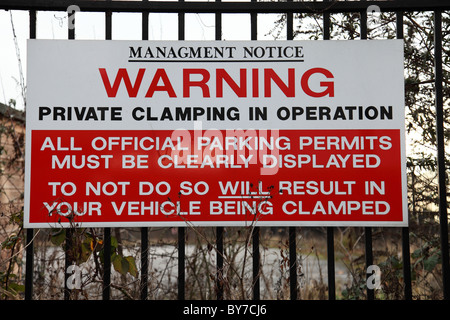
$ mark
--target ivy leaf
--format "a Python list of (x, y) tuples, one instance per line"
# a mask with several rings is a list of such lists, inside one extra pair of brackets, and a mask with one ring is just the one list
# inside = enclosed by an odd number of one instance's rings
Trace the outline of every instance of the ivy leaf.
[(91, 247), (91, 242), (88, 238), (88, 240), (85, 240), (81, 245), (81, 254), (80, 258), (81, 262), (86, 262), (89, 258), (92, 252)]
[(418, 248), (420, 249), (416, 249), (411, 255), (411, 257), (415, 259), (419, 258), (422, 253), (422, 248)]
[(19, 237), (15, 235), (11, 235), (11, 236), (6, 239), (6, 240), (1, 243), (1, 248), (4, 249), (12, 249), (17, 242), (17, 241), (21, 239)]
[(9, 288), (15, 291), (16, 293), (23, 292), (25, 291), (25, 287), (24, 285), (20, 285), (14, 282), (10, 282), (12, 283), (9, 283)]
[(126, 259), (129, 265), (128, 270), (128, 271), (132, 276), (136, 278), (138, 277), (138, 273), (136, 265), (135, 260), (132, 256), (131, 256), (124, 257), (125, 261)]
[(439, 261), (439, 256), (435, 254), (426, 259), (424, 259), (424, 266), (425, 270), (430, 272), (433, 271), (433, 270), (438, 263)]
[(111, 250), (114, 251), (115, 251), (116, 248), (118, 248), (118, 241), (116, 237), (112, 236), (111, 237)]
[(66, 237), (66, 233), (65, 229), (60, 229), (62, 230), (57, 231), (51, 235), (50, 239), (51, 243), (57, 246), (59, 246), (65, 241)]
[(121, 256), (116, 254), (114, 254), (112, 258), (112, 262), (115, 270), (123, 275), (126, 275), (129, 269), (129, 262)]

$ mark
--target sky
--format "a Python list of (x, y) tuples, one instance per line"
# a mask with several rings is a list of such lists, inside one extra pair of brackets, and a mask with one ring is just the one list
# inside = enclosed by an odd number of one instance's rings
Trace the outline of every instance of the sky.
[[(20, 83), (21, 68), (26, 86), (26, 41), (29, 36), (29, 15), (28, 11), (11, 10), (11, 11), (0, 10), (0, 102), (6, 104), (12, 99), (16, 100), (16, 108), (23, 109), (24, 105)], [(68, 20), (66, 12), (53, 12), (39, 11), (37, 15), (37, 39), (68, 39)], [(215, 40), (215, 14), (185, 14), (185, 40)], [(105, 35), (105, 13), (81, 12), (76, 12), (76, 39), (84, 39), (103, 40)], [(178, 15), (174, 13), (149, 13), (149, 40), (177, 40), (178, 34)], [(141, 13), (113, 13), (112, 30), (112, 40), (141, 40)], [(250, 40), (250, 14), (222, 14), (222, 40)], [(274, 25), (274, 21), (279, 18), (279, 14), (258, 14), (258, 40), (274, 40), (270, 32)], [(14, 33), (17, 41), (18, 53), (16, 49)]]

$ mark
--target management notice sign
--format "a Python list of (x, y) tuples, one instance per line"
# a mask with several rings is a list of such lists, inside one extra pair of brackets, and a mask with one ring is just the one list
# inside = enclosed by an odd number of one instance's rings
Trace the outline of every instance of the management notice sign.
[(403, 45), (401, 40), (376, 41), (189, 42), (28, 40), (28, 74), (26, 159), (25, 227), (50, 227), (75, 223), (79, 226), (174, 226), (196, 225), (211, 226), (277, 225), (368, 226), (407, 226), (404, 124)]

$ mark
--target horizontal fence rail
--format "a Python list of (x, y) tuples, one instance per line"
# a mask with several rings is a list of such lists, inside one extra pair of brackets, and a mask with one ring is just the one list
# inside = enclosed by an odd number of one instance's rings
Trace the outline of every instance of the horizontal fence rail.
[[(221, 15), (227, 13), (250, 13), (251, 40), (257, 40), (257, 14), (268, 13), (286, 13), (286, 40), (294, 40), (293, 13), (314, 13), (323, 15), (323, 40), (330, 40), (330, 14), (336, 13), (353, 12), (360, 13), (360, 30), (361, 40), (367, 39), (367, 7), (373, 5), (379, 6), (381, 12), (396, 12), (397, 39), (403, 39), (403, 13), (415, 11), (434, 11), (434, 30), (435, 76), (437, 153), (439, 193), (440, 243), (442, 255), (443, 293), (444, 299), (450, 299), (450, 282), (448, 231), (444, 130), (442, 72), (442, 12), (450, 9), (450, 2), (437, 0), (421, 1), (417, 0), (387, 1), (339, 1), (305, 2), (294, 1), (280, 2), (223, 2), (219, 1), (204, 2), (124, 1), (89, 1), (1, 0), (0, 9), (29, 11), (30, 19), (29, 39), (36, 39), (36, 11), (66, 11), (68, 6), (77, 5), (85, 12), (105, 12), (105, 40), (112, 40), (112, 12), (142, 12), (142, 40), (149, 40), (149, 13), (178, 13), (178, 40), (185, 40), (185, 13), (215, 13), (215, 40), (221, 40), (222, 24)], [(295, 300), (299, 298), (298, 290), (296, 227), (287, 227), (289, 246), (290, 299)], [(149, 263), (149, 228), (144, 227), (140, 229), (141, 237), (141, 252), (140, 299), (148, 299)], [(334, 227), (326, 227), (328, 294), (328, 299), (335, 300), (336, 296)], [(403, 265), (404, 299), (412, 299), (409, 228), (404, 226), (401, 230)], [(26, 235), (25, 300), (33, 300), (33, 241), (35, 234), (34, 229), (27, 229)], [(224, 299), (224, 289), (221, 281), (224, 264), (224, 227), (215, 227), (217, 257), (216, 264), (216, 298), (220, 300)], [(185, 299), (185, 263), (186, 227), (178, 227), (178, 274), (177, 295), (180, 300)], [(258, 300), (260, 296), (260, 281), (261, 265), (259, 249), (260, 228), (256, 227), (253, 231), (252, 238), (253, 273), (252, 280), (253, 299)], [(108, 300), (111, 295), (111, 228), (104, 228), (105, 258), (103, 272), (103, 299)], [(365, 227), (364, 232), (366, 266), (373, 265), (372, 227)], [(367, 289), (367, 299), (374, 299), (374, 289)], [(68, 39), (75, 39), (75, 28), (68, 31)], [(70, 298), (70, 291), (66, 287), (64, 296), (66, 300)], [(66, 267), (71, 264), (70, 257), (66, 253)]]
[(1, 6), (5, 9), (66, 11), (67, 7), (71, 5), (77, 5), (84, 11), (91, 11), (136, 12), (147, 11), (151, 12), (184, 13), (278, 13), (325, 13), (359, 12), (366, 11), (368, 6), (375, 5), (379, 6), (382, 12), (390, 12), (401, 11), (406, 12), (419, 11), (450, 10), (450, 6), (446, 1), (434, 0), (423, 1), (419, 0), (381, 1), (327, 1), (319, 2), (313, 1), (262, 2), (257, 1), (245, 2), (201, 2), (191, 1), (187, 2), (163, 1), (80, 1), (63, 0), (50, 2), (45, 0), (26, 1), (28, 0), (3, 0)]

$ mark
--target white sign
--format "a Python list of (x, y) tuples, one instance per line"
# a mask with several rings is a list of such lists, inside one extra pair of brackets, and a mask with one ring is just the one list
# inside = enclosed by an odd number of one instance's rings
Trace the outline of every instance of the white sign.
[(116, 41), (28, 40), (28, 65), (26, 191), (25, 223), (26, 227), (44, 227), (76, 221), (84, 226), (100, 226), (211, 225), (336, 225), (403, 226), (407, 224), (403, 65), (403, 42), (399, 40), (349, 41), (160, 41)]

